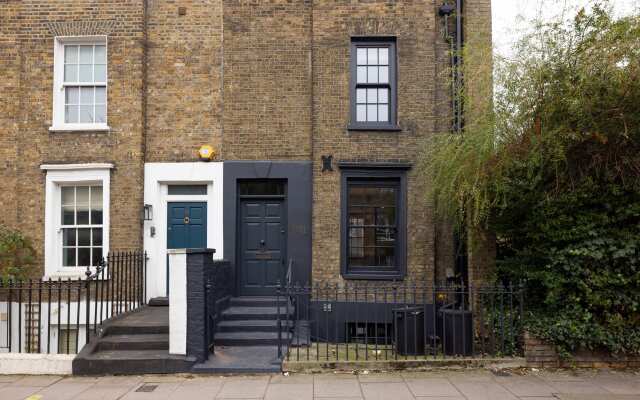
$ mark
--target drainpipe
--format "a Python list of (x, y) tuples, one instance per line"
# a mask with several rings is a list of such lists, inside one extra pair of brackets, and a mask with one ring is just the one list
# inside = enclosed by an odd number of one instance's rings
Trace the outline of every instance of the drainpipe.
[[(443, 19), (445, 40), (449, 43), (450, 49), (451, 89), (452, 113), (453, 119), (452, 128), (452, 132), (461, 134), (463, 127), (463, 107), (462, 100), (460, 96), (463, 85), (462, 68), (461, 70), (462, 60), (462, 49), (464, 44), (462, 14), (463, 16), (463, 0), (456, 0), (455, 6), (445, 2), (439, 9), (439, 14)], [(449, 29), (449, 19), (455, 14), (455, 36), (454, 38)]]

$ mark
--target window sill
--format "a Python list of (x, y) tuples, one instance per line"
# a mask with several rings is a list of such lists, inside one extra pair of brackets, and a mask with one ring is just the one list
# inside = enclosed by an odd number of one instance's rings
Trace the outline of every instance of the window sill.
[(384, 280), (388, 281), (403, 280), (405, 275), (399, 272), (391, 273), (369, 272), (350, 272), (348, 273), (342, 273), (343, 279), (348, 280)]
[(112, 129), (106, 124), (80, 124), (76, 125), (67, 125), (51, 126), (49, 129), (50, 132), (108, 132)]
[[(45, 280), (56, 280), (60, 279), (64, 281), (68, 279), (75, 280), (81, 279), (86, 281), (86, 268), (82, 268), (80, 269), (76, 269), (68, 271), (63, 270), (59, 270), (48, 274), (45, 274), (42, 279)], [(95, 273), (96, 269), (95, 267), (91, 267), (90, 270), (92, 274)], [(108, 280), (106, 278), (106, 271), (104, 280)]]
[(357, 125), (351, 124), (347, 126), (347, 130), (352, 131), (379, 131), (394, 132), (398, 132), (403, 131), (401, 127), (396, 125), (382, 126), (375, 126)]

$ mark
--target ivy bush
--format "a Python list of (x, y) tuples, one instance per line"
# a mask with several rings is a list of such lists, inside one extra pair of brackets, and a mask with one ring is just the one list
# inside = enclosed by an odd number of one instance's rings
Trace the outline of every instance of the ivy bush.
[(0, 224), (0, 280), (9, 280), (26, 279), (34, 269), (35, 263), (35, 252), (33, 247), (31, 241), (18, 231), (14, 230)]
[[(581, 10), (571, 21), (537, 25), (535, 30), (519, 43), (515, 58), (508, 60), (496, 60), (497, 91), (492, 101), (481, 102), (462, 92), (468, 115), (476, 116), (468, 121), (463, 136), (447, 134), (435, 135), (424, 148), (423, 169), (430, 188), (429, 195), (440, 215), (456, 219), (460, 224), (481, 226), (494, 232), (498, 240), (497, 280), (523, 282), (527, 285), (527, 328), (539, 337), (554, 342), (565, 356), (580, 348), (607, 350), (612, 353), (640, 354), (640, 111), (640, 20), (637, 16), (615, 19), (605, 4), (595, 6), (589, 11)], [(467, 49), (466, 59), (473, 58), (473, 49)], [(465, 71), (468, 80), (473, 78), (474, 71)]]

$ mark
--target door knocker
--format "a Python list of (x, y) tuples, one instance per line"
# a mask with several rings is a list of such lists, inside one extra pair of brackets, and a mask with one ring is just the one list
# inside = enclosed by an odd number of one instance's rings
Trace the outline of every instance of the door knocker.
[(184, 224), (189, 224), (190, 220), (189, 217), (184, 217)]

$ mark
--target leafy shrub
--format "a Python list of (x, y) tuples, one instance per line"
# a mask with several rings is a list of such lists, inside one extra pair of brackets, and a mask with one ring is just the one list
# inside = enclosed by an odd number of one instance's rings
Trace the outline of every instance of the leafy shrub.
[(493, 104), (478, 104), (472, 99), (466, 100), (467, 108), (482, 107), (489, 110), (482, 116), (468, 122), (463, 135), (436, 135), (425, 148), (424, 169), (431, 186), (429, 194), (439, 213), (455, 218), (462, 224), (480, 225), (495, 232), (498, 242), (497, 278), (502, 280), (523, 281), (527, 284), (528, 328), (535, 334), (556, 344), (563, 355), (567, 355), (579, 348), (606, 349), (613, 353), (640, 353), (640, 111), (640, 19), (636, 16), (614, 20), (605, 7), (595, 6), (591, 12), (580, 11), (570, 24), (558, 23), (537, 26), (536, 30), (521, 42), (514, 59), (498, 61), (496, 77), (498, 89)]
[(18, 231), (9, 228), (5, 226), (0, 225), (0, 279), (24, 279), (28, 277), (34, 268), (35, 262), (35, 253), (31, 241)]

